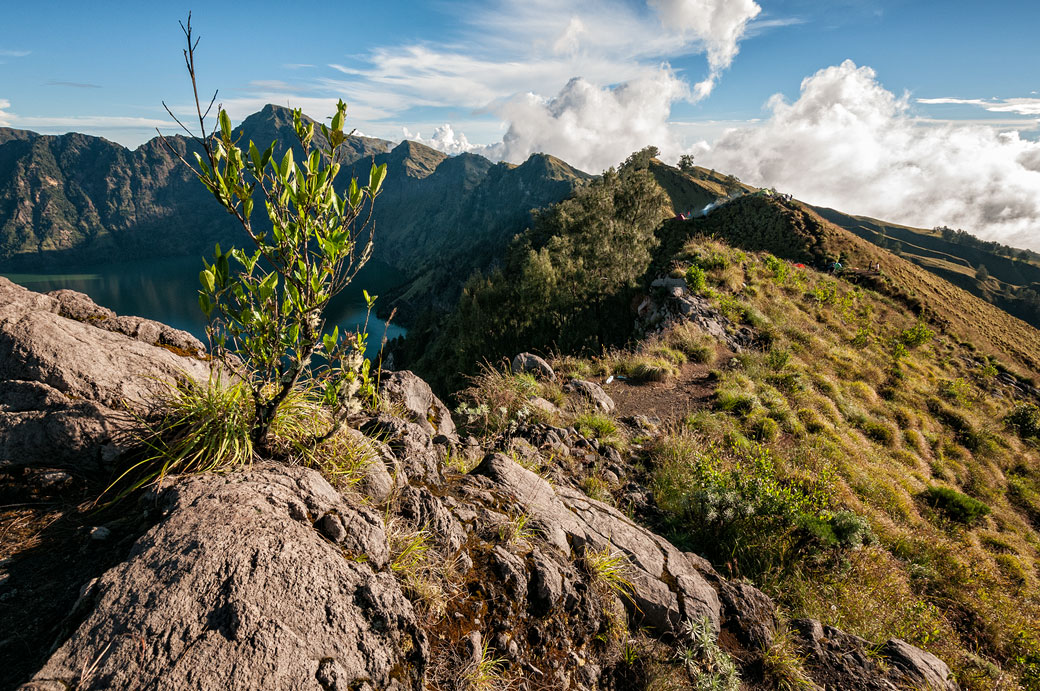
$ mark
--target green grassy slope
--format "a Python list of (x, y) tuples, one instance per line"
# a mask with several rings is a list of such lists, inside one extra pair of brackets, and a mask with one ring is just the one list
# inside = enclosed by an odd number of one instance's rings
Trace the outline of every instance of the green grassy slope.
[[(1035, 326), (1040, 326), (1040, 255), (1026, 250), (1013, 251), (1008, 248), (988, 248), (986, 243), (967, 244), (963, 241), (949, 241), (937, 230), (927, 230), (898, 225), (866, 217), (850, 215), (829, 208), (813, 207), (820, 216), (877, 245), (898, 251), (901, 256)], [(989, 276), (984, 278), (976, 277), (979, 266), (985, 266)]]

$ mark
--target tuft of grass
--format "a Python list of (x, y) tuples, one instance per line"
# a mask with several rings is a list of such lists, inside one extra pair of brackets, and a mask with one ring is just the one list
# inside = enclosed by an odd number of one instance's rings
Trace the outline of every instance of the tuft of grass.
[(644, 355), (639, 355), (619, 361), (615, 370), (636, 382), (663, 382), (677, 375), (678, 371), (676, 365), (664, 358)]
[(602, 550), (586, 549), (583, 556), (585, 566), (594, 583), (601, 587), (622, 597), (631, 598), (634, 587), (628, 577), (632, 567), (628, 558), (624, 553), (612, 550), (609, 545)]
[(502, 671), (504, 660), (491, 655), (487, 641), (483, 641), (480, 659), (472, 662), (462, 675), (462, 688), (468, 691), (497, 691), (504, 688), (505, 684), (502, 675)]
[(683, 322), (672, 329), (666, 339), (669, 346), (684, 353), (691, 362), (705, 364), (711, 364), (716, 358), (716, 349), (714, 339), (700, 332), (698, 328), (689, 322)]
[(937, 486), (933, 486), (926, 489), (922, 496), (926, 503), (943, 513), (952, 520), (967, 525), (971, 525), (990, 513), (992, 509), (984, 503), (950, 488)]
[[(218, 377), (212, 377), (205, 385), (187, 378), (172, 384), (161, 400), (162, 420), (154, 425), (141, 420), (145, 428), (139, 439), (145, 448), (144, 457), (125, 470), (105, 491), (102, 496), (117, 487), (121, 487), (113, 502), (146, 485), (161, 484), (169, 474), (219, 473), (232, 471), (248, 465), (254, 456), (250, 436), (252, 420), (252, 401), (248, 387), (244, 382), (227, 383)], [(291, 407), (284, 414), (291, 415)]]
[(530, 523), (530, 516), (525, 513), (516, 513), (510, 517), (509, 521), (499, 526), (498, 531), (499, 538), (504, 542), (515, 545), (519, 547), (526, 547), (530, 545), (536, 536), (535, 531)]
[(804, 667), (805, 659), (798, 654), (795, 642), (788, 629), (784, 628), (779, 632), (771, 646), (764, 653), (762, 659), (763, 677), (769, 682), (769, 686), (780, 691), (797, 691), (801, 689), (811, 689), (816, 687), (807, 676)]

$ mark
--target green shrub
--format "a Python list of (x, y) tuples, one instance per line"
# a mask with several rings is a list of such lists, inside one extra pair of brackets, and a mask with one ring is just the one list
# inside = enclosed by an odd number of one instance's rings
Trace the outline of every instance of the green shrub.
[(1006, 424), (1014, 430), (1022, 439), (1040, 436), (1040, 407), (1031, 403), (1026, 403), (1018, 406), (1009, 414), (1005, 418)]
[(683, 663), (694, 682), (693, 688), (697, 691), (737, 691), (740, 687), (740, 679), (735, 662), (719, 645), (710, 620), (706, 615), (697, 619), (686, 620), (683, 625), (684, 637), (678, 641), (677, 659)]
[(950, 488), (934, 486), (927, 489), (923, 494), (923, 498), (929, 505), (943, 513), (952, 520), (967, 525), (973, 524), (990, 513), (990, 507), (979, 501)]
[(790, 276), (791, 272), (791, 264), (772, 255), (767, 255), (764, 257), (763, 262), (768, 270), (772, 273), (772, 277), (775, 282), (780, 285), (786, 283)]
[[(278, 409), (301, 382), (318, 392), (333, 414), (334, 426), (321, 437), (326, 439), (339, 431), (348, 415), (358, 412), (364, 399), (375, 397), (365, 353), (367, 332), (341, 337), (338, 329), (325, 333), (325, 312), (331, 300), (343, 291), (372, 254), (371, 210), (386, 175), (386, 164), (371, 166), (368, 184), (362, 187), (352, 178), (345, 195), (338, 192), (335, 180), (340, 169), (341, 147), (350, 135), (344, 132), (347, 106), (341, 99), (329, 125), (320, 125), (320, 137), (316, 138), (315, 124), (306, 122), (300, 109), (293, 110), (293, 130), (304, 159), (296, 162), (292, 146), (285, 145), (279, 162), (274, 141), (263, 153), (250, 141), (245, 151), (239, 147), (227, 111), (218, 105), (214, 132), (206, 132), (205, 113), (196, 93), (195, 103), (201, 132), (192, 138), (197, 149), (194, 164), (180, 157), (224, 210), (233, 216), (256, 248), (252, 253), (237, 248), (223, 253), (218, 244), (213, 259), (200, 274), (199, 304), (209, 321), (207, 332), (217, 358), (246, 384), (252, 403), (249, 430), (253, 446), (264, 448)], [(192, 85), (196, 83), (193, 42), (190, 18), (184, 31), (187, 42), (185, 58)], [(256, 228), (253, 224), (254, 194), (263, 200), (266, 213)], [(178, 150), (163, 138), (171, 152)]]
[(803, 532), (808, 540), (826, 548), (856, 549), (864, 545), (874, 544), (877, 540), (866, 518), (849, 511), (843, 511), (835, 513), (818, 515), (804, 514), (798, 518), (798, 526)]
[(934, 332), (923, 322), (918, 322), (916, 325), (901, 332), (898, 337), (898, 341), (908, 348), (915, 348), (931, 341), (934, 336)]
[(784, 369), (789, 364), (791, 352), (789, 348), (774, 347), (770, 349), (765, 358), (766, 364), (772, 371), (779, 371)]
[(943, 380), (939, 383), (938, 392), (940, 396), (948, 401), (960, 405), (964, 405), (970, 402), (971, 394), (971, 387), (962, 377), (950, 380)]
[(868, 346), (872, 339), (872, 331), (867, 327), (860, 327), (851, 342), (851, 343), (855, 348), (862, 349)]
[(693, 265), (688, 268), (685, 274), (685, 278), (688, 288), (691, 292), (698, 293), (706, 288), (706, 275), (704, 270), (699, 266)]

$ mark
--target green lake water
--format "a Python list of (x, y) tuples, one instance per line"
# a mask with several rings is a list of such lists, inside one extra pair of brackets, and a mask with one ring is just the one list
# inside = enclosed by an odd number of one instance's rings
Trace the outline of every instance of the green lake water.
[[(87, 294), (98, 304), (113, 310), (118, 314), (149, 318), (189, 332), (206, 342), (205, 318), (198, 306), (198, 275), (203, 266), (200, 258), (178, 257), (66, 268), (60, 273), (2, 273), (10, 280), (38, 292), (71, 289)], [(365, 320), (365, 305), (361, 290), (377, 295), (400, 284), (403, 279), (395, 270), (384, 264), (369, 262), (355, 278), (353, 283), (331, 303), (327, 316), (328, 329), (337, 324), (341, 332), (356, 330)], [(386, 327), (386, 337), (390, 339), (405, 334), (405, 329), (394, 324), (387, 327), (383, 321), (372, 315), (368, 324), (370, 357), (377, 351)]]

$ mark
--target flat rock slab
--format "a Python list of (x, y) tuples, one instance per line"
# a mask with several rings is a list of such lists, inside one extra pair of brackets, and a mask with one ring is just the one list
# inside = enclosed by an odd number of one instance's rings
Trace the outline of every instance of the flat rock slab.
[(71, 619), (77, 623), (71, 634), (22, 690), (58, 688), (103, 689), (419, 689), (428, 647), (411, 605), (386, 567), (388, 549), (380, 515), (349, 504), (314, 470), (266, 465), (241, 474), (195, 476), (177, 479), (157, 497), (166, 517), (135, 544), (127, 560), (87, 585)]

